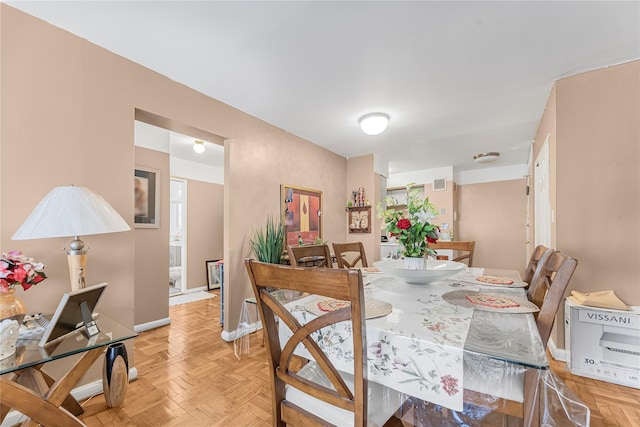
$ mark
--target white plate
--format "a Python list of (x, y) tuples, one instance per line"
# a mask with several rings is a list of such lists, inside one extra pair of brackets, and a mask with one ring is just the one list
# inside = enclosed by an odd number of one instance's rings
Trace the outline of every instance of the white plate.
[(405, 268), (404, 260), (392, 260), (390, 261), (379, 261), (374, 263), (374, 266), (387, 274), (401, 279), (407, 283), (412, 284), (426, 284), (441, 280), (454, 275), (462, 271), (468, 267), (465, 264), (453, 261), (433, 260), (427, 260), (427, 270), (410, 270)]

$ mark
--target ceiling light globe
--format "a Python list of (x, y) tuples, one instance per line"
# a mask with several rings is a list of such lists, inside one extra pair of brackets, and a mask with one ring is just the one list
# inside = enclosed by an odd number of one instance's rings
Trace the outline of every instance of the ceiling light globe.
[(195, 141), (193, 147), (192, 147), (195, 152), (199, 154), (203, 153), (206, 149), (203, 141)]
[(370, 135), (376, 135), (380, 134), (386, 130), (389, 120), (389, 115), (382, 113), (372, 113), (364, 116), (360, 118), (359, 122), (362, 130), (365, 134)]

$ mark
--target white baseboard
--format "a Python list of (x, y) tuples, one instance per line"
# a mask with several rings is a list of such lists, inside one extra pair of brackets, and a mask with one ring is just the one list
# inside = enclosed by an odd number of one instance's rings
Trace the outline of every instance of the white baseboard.
[[(228, 331), (224, 331), (221, 333), (221, 337), (224, 341), (229, 342), (233, 342), (236, 338), (237, 332), (237, 328), (236, 330)], [(250, 325), (249, 326), (249, 333), (252, 333), (258, 331), (256, 330), (262, 329), (262, 325), (261, 321), (259, 321)]]
[(566, 362), (566, 351), (567, 350), (558, 348), (553, 338), (550, 338), (548, 342), (548, 347), (551, 354), (554, 360), (565, 362)]
[[(71, 394), (76, 400), (81, 401), (93, 396), (103, 393), (102, 379), (90, 383), (71, 390)], [(0, 427), (9, 427), (20, 423), (27, 418), (21, 413), (12, 409), (5, 418)], [(134, 381), (137, 377), (137, 368), (133, 367), (129, 371), (129, 382)]]
[(137, 332), (141, 332), (168, 325), (172, 322), (171, 321), (169, 317), (166, 318), (157, 320), (134, 326), (134, 331)]

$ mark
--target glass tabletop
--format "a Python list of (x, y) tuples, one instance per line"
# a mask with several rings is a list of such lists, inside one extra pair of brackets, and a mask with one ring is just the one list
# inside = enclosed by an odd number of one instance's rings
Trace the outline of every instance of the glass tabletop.
[(122, 325), (101, 312), (95, 321), (101, 332), (87, 339), (80, 328), (57, 341), (43, 347), (39, 346), (40, 338), (34, 339), (21, 339), (17, 341), (15, 354), (0, 361), (0, 375), (23, 369), (91, 350), (95, 348), (102, 347), (136, 337), (137, 333), (129, 328)]

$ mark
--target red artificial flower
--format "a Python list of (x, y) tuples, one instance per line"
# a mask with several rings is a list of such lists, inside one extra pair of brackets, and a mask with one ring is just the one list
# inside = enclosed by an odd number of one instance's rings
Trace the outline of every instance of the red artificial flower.
[(16, 266), (12, 273), (12, 274), (9, 275), (10, 278), (17, 282), (24, 282), (27, 276), (27, 271), (22, 267), (24, 266), (18, 265), (20, 266)]
[(399, 220), (396, 225), (399, 229), (405, 230), (410, 228), (411, 224), (409, 220), (405, 218), (403, 218)]
[(427, 241), (430, 243), (437, 243), (437, 239), (436, 239), (432, 237), (427, 236)]

